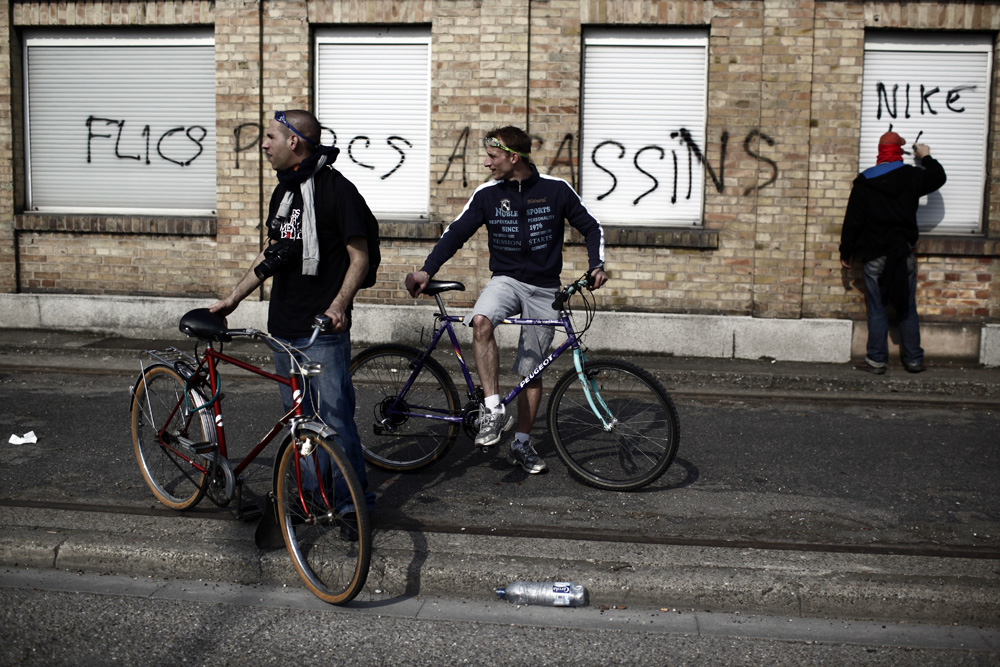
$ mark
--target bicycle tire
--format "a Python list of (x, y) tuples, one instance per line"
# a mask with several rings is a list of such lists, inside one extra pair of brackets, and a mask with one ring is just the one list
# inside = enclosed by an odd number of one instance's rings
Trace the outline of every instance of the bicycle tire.
[[(197, 443), (215, 442), (216, 437), (212, 415), (206, 410), (198, 410), (184, 417), (185, 404), (184, 395), (186, 384), (184, 378), (169, 366), (157, 364), (146, 368), (135, 385), (130, 409), (134, 452), (144, 479), (158, 500), (171, 509), (184, 510), (193, 507), (202, 499), (208, 486), (209, 474), (196, 469), (190, 462), (199, 456), (176, 440), (178, 435)], [(191, 408), (202, 406), (207, 402), (197, 389), (188, 388), (188, 402)], [(168, 442), (162, 443), (158, 433), (164, 428)]]
[[(337, 605), (347, 604), (364, 588), (370, 565), (372, 542), (370, 520), (364, 493), (356, 474), (341, 447), (314, 433), (305, 436), (316, 446), (308, 456), (301, 456), (299, 447), (292, 445), (292, 436), (287, 437), (280, 449), (275, 470), (275, 491), (278, 519), (285, 544), (299, 575), (310, 590), (323, 601)], [(345, 522), (343, 512), (354, 511), (357, 518), (357, 540), (351, 541), (342, 537)], [(318, 469), (324, 455), (330, 462), (330, 474), (307, 473)]]
[(358, 354), (351, 362), (350, 371), (356, 394), (356, 413), (365, 459), (373, 466), (393, 472), (410, 472), (426, 467), (444, 456), (454, 443), (460, 431), (460, 423), (415, 416), (410, 411), (439, 416), (456, 416), (461, 413), (458, 392), (452, 379), (441, 365), (434, 358), (427, 358), (421, 371), (405, 396), (401, 397), (405, 414), (398, 411), (389, 414), (389, 410), (404, 387), (421, 353), (418, 349), (406, 345), (388, 344), (373, 347)]
[(615, 359), (599, 359), (585, 363), (584, 372), (587, 378), (595, 383), (600, 397), (607, 405), (614, 417), (611, 429), (607, 430), (591, 408), (575, 369), (568, 372), (556, 382), (548, 406), (548, 423), (558, 454), (574, 477), (587, 484), (602, 489), (623, 491), (639, 489), (655, 481), (666, 471), (675, 458), (680, 438), (679, 418), (672, 400), (657, 379), (647, 371), (633, 364)]

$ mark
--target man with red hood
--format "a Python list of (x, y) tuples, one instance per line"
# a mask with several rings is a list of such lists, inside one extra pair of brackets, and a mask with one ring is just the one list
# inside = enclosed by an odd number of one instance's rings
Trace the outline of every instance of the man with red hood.
[(879, 141), (877, 163), (857, 176), (853, 183), (843, 225), (840, 247), (841, 264), (849, 269), (854, 258), (863, 261), (868, 330), (866, 359), (855, 367), (874, 374), (885, 374), (888, 358), (888, 303), (892, 304), (898, 318), (902, 363), (907, 371), (916, 373), (924, 370), (915, 295), (917, 270), (914, 249), (918, 236), (916, 215), (920, 198), (939, 189), (947, 179), (942, 165), (931, 157), (929, 146), (922, 144), (913, 145), (917, 166), (903, 164), (904, 138), (891, 131), (882, 135)]

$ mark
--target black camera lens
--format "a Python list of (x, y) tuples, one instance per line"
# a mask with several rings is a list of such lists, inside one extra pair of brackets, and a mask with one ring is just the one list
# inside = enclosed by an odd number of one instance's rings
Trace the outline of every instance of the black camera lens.
[(271, 244), (264, 249), (264, 258), (258, 265), (254, 267), (254, 273), (260, 280), (264, 280), (274, 275), (288, 260), (292, 253), (291, 241), (287, 239), (282, 239)]

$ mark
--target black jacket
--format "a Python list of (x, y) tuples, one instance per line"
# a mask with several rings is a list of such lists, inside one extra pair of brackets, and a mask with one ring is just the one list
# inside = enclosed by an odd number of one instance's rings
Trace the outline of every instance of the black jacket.
[(844, 220), (840, 246), (841, 259), (846, 262), (858, 257), (865, 262), (882, 256), (898, 254), (905, 244), (907, 249), (915, 244), (918, 238), (918, 230), (916, 216), (919, 198), (940, 188), (946, 181), (946, 175), (940, 163), (929, 155), (923, 158), (919, 167), (907, 165), (897, 162), (877, 165), (858, 175), (853, 184)]

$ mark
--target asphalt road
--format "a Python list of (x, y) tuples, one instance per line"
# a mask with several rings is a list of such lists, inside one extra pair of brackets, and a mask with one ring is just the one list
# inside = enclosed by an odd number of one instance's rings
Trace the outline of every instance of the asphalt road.
[[(537, 434), (537, 445), (551, 472), (534, 477), (504, 462), (504, 444), (484, 455), (463, 435), (443, 461), (415, 474), (393, 475), (369, 469), (370, 480), (378, 495), (376, 520), (384, 525), (423, 524), (516, 531), (549, 530), (582, 537), (623, 535), (644, 540), (735, 540), (836, 545), (869, 549), (895, 544), (915, 551), (945, 547), (1000, 549), (1000, 448), (996, 445), (1000, 414), (993, 410), (941, 407), (842, 406), (813, 402), (771, 404), (732, 398), (722, 402), (679, 401), (682, 438), (676, 462), (661, 480), (638, 492), (616, 493), (589, 488), (573, 480), (556, 456), (547, 434)], [(131, 508), (158, 507), (140, 476), (130, 445), (128, 378), (110, 375), (65, 375), (29, 373), (0, 376), (0, 432), (13, 435), (34, 431), (40, 440), (36, 445), (0, 445), (0, 500), (94, 503)], [(262, 433), (277, 415), (275, 393), (269, 384), (231, 379), (224, 387), (231, 459), (245, 452), (253, 434)], [(253, 498), (265, 493), (270, 483), (270, 449), (249, 469), (248, 490)]]

